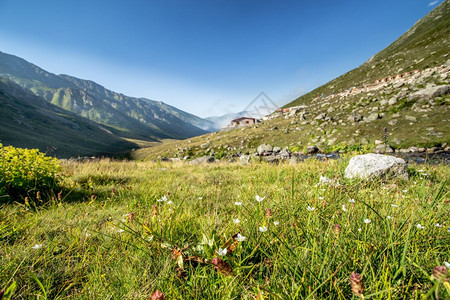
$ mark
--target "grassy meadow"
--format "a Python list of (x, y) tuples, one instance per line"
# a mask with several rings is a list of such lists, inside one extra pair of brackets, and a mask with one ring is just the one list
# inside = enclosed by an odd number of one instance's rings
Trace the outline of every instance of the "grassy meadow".
[[(97, 299), (149, 299), (157, 289), (168, 299), (396, 299), (449, 299), (448, 274), (432, 278), (433, 269), (450, 261), (450, 229), (448, 187), (449, 167), (442, 165), (409, 165), (410, 180), (373, 181), (348, 180), (343, 177), (349, 158), (326, 161), (309, 160), (297, 165), (258, 163), (246, 166), (229, 163), (218, 163), (196, 166), (180, 163), (169, 163), (103, 160), (96, 162), (64, 164), (61, 175), (63, 189), (39, 196), (43, 204), (17, 202), (2, 204), (0, 211), (0, 289), (6, 289), (15, 283), (13, 298), (63, 299), (68, 298)], [(327, 185), (318, 185), (321, 175), (337, 180)], [(350, 285), (351, 272), (361, 274), (359, 278)]]

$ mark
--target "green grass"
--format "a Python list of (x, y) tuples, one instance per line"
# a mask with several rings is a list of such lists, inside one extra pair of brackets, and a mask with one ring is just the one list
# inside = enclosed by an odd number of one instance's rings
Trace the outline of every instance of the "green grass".
[[(449, 296), (444, 287), (429, 279), (433, 268), (449, 260), (448, 187), (444, 184), (450, 173), (447, 166), (410, 166), (410, 181), (394, 180), (386, 182), (349, 181), (342, 177), (348, 158), (342, 160), (321, 162), (310, 160), (296, 166), (260, 164), (245, 166), (234, 164), (214, 164), (203, 166), (164, 163), (103, 161), (92, 163), (65, 165), (64, 191), (60, 200), (55, 199), (40, 207), (31, 207), (16, 203), (2, 206), (0, 212), (0, 288), (5, 289), (16, 281), (15, 298), (44, 298), (147, 299), (158, 288), (169, 299), (299, 299), (352, 299), (349, 281), (350, 272), (362, 273), (366, 299), (418, 299), (429, 292), (433, 298), (438, 293), (442, 299)], [(220, 258), (230, 266), (216, 269), (211, 262), (219, 249), (231, 246), (236, 248)], [(339, 180), (340, 186), (317, 186), (321, 175)], [(246, 237), (246, 241), (234, 243), (233, 236), (239, 233)], [(256, 194), (266, 197), (261, 203), (255, 200)], [(338, 235), (334, 228), (337, 223), (342, 227)], [(265, 212), (269, 207), (272, 213), (270, 219)], [(34, 244), (42, 244), (42, 248), (32, 249)], [(165, 195), (168, 201), (158, 202)], [(314, 207), (315, 211), (307, 211), (308, 206)], [(267, 232), (258, 231), (265, 225)], [(418, 222), (426, 228), (417, 228)], [(238, 217), (239, 225), (233, 222)]]

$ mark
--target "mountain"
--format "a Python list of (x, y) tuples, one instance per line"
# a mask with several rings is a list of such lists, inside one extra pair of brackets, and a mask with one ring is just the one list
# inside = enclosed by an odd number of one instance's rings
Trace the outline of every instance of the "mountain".
[(0, 78), (0, 100), (1, 104), (0, 115), (0, 142), (5, 145), (12, 145), (25, 148), (38, 148), (43, 152), (60, 157), (72, 157), (90, 155), (102, 155), (115, 154), (137, 148), (135, 144), (124, 140), (116, 136), (113, 128), (106, 127), (58, 107), (7, 79)]
[(159, 101), (155, 101), (148, 99), (131, 97), (111, 91), (92, 81), (79, 79), (68, 75), (55, 75), (44, 70), (35, 65), (15, 56), (0, 52), (0, 77), (8, 79), (40, 96), (52, 104), (103, 125), (116, 129), (118, 136), (137, 140), (152, 141), (162, 139), (182, 139), (206, 133), (212, 129), (212, 123)]
[(219, 116), (215, 116), (203, 118), (213, 123), (214, 124), (213, 128), (217, 131), (226, 126), (229, 124), (231, 120), (244, 116), (248, 116), (249, 112), (245, 111), (240, 111), (242, 112), (223, 114), (225, 115)]
[(167, 143), (153, 148), (141, 149), (133, 153), (134, 157), (141, 159), (154, 159), (158, 157), (183, 157), (187, 154), (192, 157), (215, 153), (222, 157), (231, 157), (245, 153), (254, 154), (259, 145), (265, 143), (283, 148), (287, 147), (291, 152), (306, 152), (308, 147), (315, 146), (326, 152), (359, 150), (383, 152), (389, 149), (385, 144), (393, 147), (396, 152), (423, 151), (437, 149), (432, 147), (440, 145), (444, 148), (450, 141), (449, 113), (450, 91), (450, 0), (446, 0), (385, 49), (376, 54), (366, 62), (357, 68), (304, 95), (284, 106), (284, 110), (274, 112), (263, 118), (263, 122), (248, 128), (210, 134), (193, 138), (186, 142)]
[(450, 1), (446, 0), (442, 4), (416, 23), (415, 25), (388, 47), (376, 54), (361, 66), (298, 98), (290, 103), (286, 104), (285, 107), (308, 104), (315, 98), (323, 94), (327, 95), (335, 93), (354, 86), (360, 86), (364, 84), (370, 84), (381, 78), (402, 73), (409, 71), (421, 70), (441, 65), (447, 61), (450, 48), (449, 40), (450, 34)]

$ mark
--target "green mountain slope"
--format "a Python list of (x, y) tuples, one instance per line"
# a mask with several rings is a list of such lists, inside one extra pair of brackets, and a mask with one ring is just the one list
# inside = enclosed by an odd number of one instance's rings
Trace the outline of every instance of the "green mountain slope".
[(62, 108), (101, 124), (115, 128), (120, 136), (130, 138), (151, 141), (170, 138), (175, 139), (186, 138), (205, 133), (212, 128), (212, 123), (158, 101), (131, 97), (111, 91), (92, 81), (83, 80), (66, 75), (56, 75), (48, 72), (18, 57), (0, 52), (0, 76), (11, 80), (25, 88), (30, 89), (33, 93)]
[(254, 154), (259, 145), (265, 143), (282, 148), (287, 148), (292, 152), (305, 152), (309, 146), (316, 146), (325, 152), (344, 151), (365, 148), (366, 150), (385, 151), (386, 147), (375, 145), (384, 142), (401, 152), (416, 151), (412, 146), (423, 148), (448, 144), (450, 140), (449, 113), (450, 91), (450, 1), (447, 0), (418, 22), (395, 42), (362, 65), (286, 105), (286, 112), (275, 112), (264, 118), (262, 122), (255, 126), (243, 128), (196, 137), (186, 142), (173, 142), (151, 148), (137, 150), (133, 155), (140, 159), (154, 159), (158, 157), (184, 157), (188, 155), (192, 157), (214, 154), (219, 157), (231, 157), (244, 154)]
[(311, 103), (313, 99), (322, 95), (329, 95), (356, 86), (373, 83), (378, 79), (385, 77), (419, 69), (421, 70), (441, 65), (447, 61), (450, 48), (450, 1), (447, 0), (438, 7), (416, 23), (416, 24), (392, 44), (375, 55), (359, 67), (300, 97), (283, 107), (289, 107)]
[(103, 126), (53, 105), (38, 96), (7, 79), (0, 78), (0, 100), (1, 104), (0, 115), (0, 142), (5, 145), (11, 145), (26, 148), (37, 148), (51, 155), (65, 158), (73, 156), (98, 155), (115, 154), (127, 151), (132, 148), (137, 148), (136, 145), (115, 136), (114, 129)]

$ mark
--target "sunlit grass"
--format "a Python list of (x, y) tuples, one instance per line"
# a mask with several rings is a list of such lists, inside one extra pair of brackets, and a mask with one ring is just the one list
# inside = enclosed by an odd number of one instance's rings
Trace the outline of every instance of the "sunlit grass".
[[(448, 297), (448, 293), (439, 281), (430, 279), (434, 267), (450, 260), (448, 192), (445, 182), (449, 174), (447, 166), (410, 166), (411, 180), (393, 180), (386, 182), (349, 181), (342, 177), (348, 159), (323, 162), (311, 160), (296, 166), (260, 164), (245, 166), (234, 164), (214, 164), (203, 166), (163, 163), (101, 161), (93, 163), (65, 165), (65, 190), (60, 201), (56, 200), (37, 208), (16, 204), (4, 205), (0, 211), (0, 288), (4, 289), (16, 282), (15, 297), (79, 298), (122, 299), (148, 298), (156, 290), (161, 290), (167, 299), (285, 299), (346, 299), (354, 297), (350, 285), (350, 273), (361, 274), (365, 298), (381, 299), (418, 298), (422, 295)], [(321, 175), (337, 180), (335, 185), (318, 185)]]

